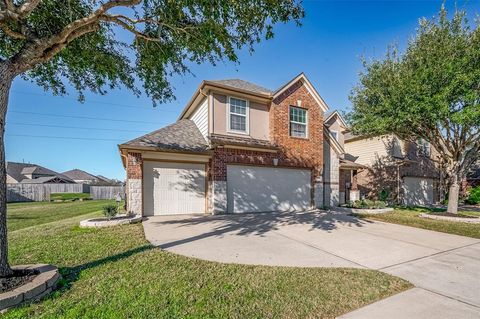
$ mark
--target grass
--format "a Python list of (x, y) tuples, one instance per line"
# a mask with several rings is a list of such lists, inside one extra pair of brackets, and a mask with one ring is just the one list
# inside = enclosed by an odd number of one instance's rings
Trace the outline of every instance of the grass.
[(111, 201), (105, 200), (97, 200), (95, 201), (50, 203), (46, 202), (14, 203), (8, 204), (8, 231), (15, 231), (24, 228), (53, 222), (58, 220), (65, 219), (94, 212), (101, 212), (104, 205), (111, 203)]
[[(420, 213), (436, 212), (437, 213), (445, 210), (439, 209), (415, 208), (396, 208), (394, 212), (385, 214), (369, 215), (362, 214), (357, 217), (365, 218), (414, 227), (441, 232), (464, 236), (476, 238), (480, 238), (480, 224), (472, 224), (461, 222), (445, 221), (429, 219), (419, 217)], [(480, 216), (480, 212), (461, 211), (460, 214), (467, 216)]]
[(88, 193), (54, 193), (50, 194), (50, 200), (55, 201), (53, 200), (57, 200), (72, 201), (82, 199), (88, 199), (90, 198), (90, 194)]
[[(215, 263), (176, 255), (152, 247), (145, 241), (142, 226), (138, 224), (102, 229), (82, 229), (77, 226), (80, 219), (98, 216), (97, 207), (90, 206), (92, 202), (80, 202), (77, 209), (84, 205), (84, 213), (59, 219), (55, 223), (43, 224), (27, 228), (16, 221), (9, 220), (9, 226), (16, 222), (17, 230), (9, 232), (11, 264), (36, 263), (40, 262), (58, 265), (63, 276), (62, 287), (42, 301), (11, 310), (4, 314), (4, 318), (219, 318), (332, 318), (404, 290), (412, 286), (408, 282), (378, 271), (342, 268), (300, 268), (253, 266)], [(25, 204), (25, 211), (34, 210), (57, 209), (56, 203), (42, 204)], [(12, 207), (19, 209), (18, 205), (8, 205), (9, 213)]]

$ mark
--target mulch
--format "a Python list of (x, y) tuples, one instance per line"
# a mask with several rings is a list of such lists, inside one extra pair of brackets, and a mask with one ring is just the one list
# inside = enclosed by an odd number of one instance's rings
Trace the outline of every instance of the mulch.
[(0, 278), (0, 294), (5, 292), (10, 291), (24, 284), (33, 280), (38, 274), (35, 270), (23, 269), (21, 270), (14, 270), (12, 275), (7, 277)]

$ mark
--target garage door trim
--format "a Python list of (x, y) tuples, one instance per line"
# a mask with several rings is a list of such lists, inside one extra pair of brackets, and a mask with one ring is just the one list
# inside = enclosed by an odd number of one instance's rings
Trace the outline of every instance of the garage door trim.
[[(201, 160), (197, 161), (181, 160), (166, 160), (160, 159), (144, 158), (142, 162), (142, 211), (145, 215), (145, 202), (146, 204), (145, 197), (146, 193), (145, 190), (145, 163), (161, 163), (184, 164), (194, 164), (203, 165), (204, 167), (204, 209), (203, 213), (196, 213), (199, 214), (206, 214), (208, 210), (208, 200), (209, 192), (207, 171), (208, 169), (208, 163)], [(156, 216), (154, 215), (146, 215), (149, 216)], [(174, 214), (168, 214), (171, 215), (176, 215)], [(154, 200), (154, 198), (151, 199)]]

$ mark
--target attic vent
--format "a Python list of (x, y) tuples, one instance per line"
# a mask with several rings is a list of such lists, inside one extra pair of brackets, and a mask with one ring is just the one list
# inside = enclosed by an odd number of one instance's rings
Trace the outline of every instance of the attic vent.
[(301, 100), (297, 100), (297, 106), (301, 107), (302, 101)]

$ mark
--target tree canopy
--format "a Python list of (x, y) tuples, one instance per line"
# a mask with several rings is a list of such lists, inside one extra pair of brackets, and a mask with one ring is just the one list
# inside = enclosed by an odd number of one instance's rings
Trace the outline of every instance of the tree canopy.
[(410, 40), (405, 51), (401, 54), (396, 47), (390, 47), (386, 56), (382, 59), (364, 63), (364, 70), (360, 75), (359, 84), (352, 90), (351, 99), (354, 108), (349, 117), (354, 133), (364, 135), (376, 135), (395, 134), (404, 139), (415, 141), (420, 138), (429, 141), (438, 152), (442, 163), (447, 169), (447, 173), (452, 183), (457, 184), (477, 158), (480, 150), (480, 27), (478, 19), (474, 24), (470, 24), (464, 11), (456, 11), (450, 20), (446, 11), (442, 6), (438, 18), (422, 19), (415, 37)]
[[(215, 63), (225, 58), (237, 62), (236, 50), (246, 46), (252, 51), (254, 44), (264, 38), (272, 38), (274, 24), (293, 20), (298, 24), (304, 13), (299, 2), (288, 0), (227, 0), (205, 1), (181, 0), (27, 0), (23, 1), (1, 0), (0, 5), (0, 58), (15, 65), (15, 74), (19, 74), (56, 94), (65, 94), (67, 81), (81, 94), (86, 90), (102, 94), (107, 90), (121, 85), (139, 94), (138, 79), (146, 93), (156, 102), (163, 102), (172, 98), (173, 94), (169, 81), (169, 76), (188, 72), (187, 62), (201, 63), (206, 62)], [(129, 32), (133, 37), (122, 33), (119, 29)]]

